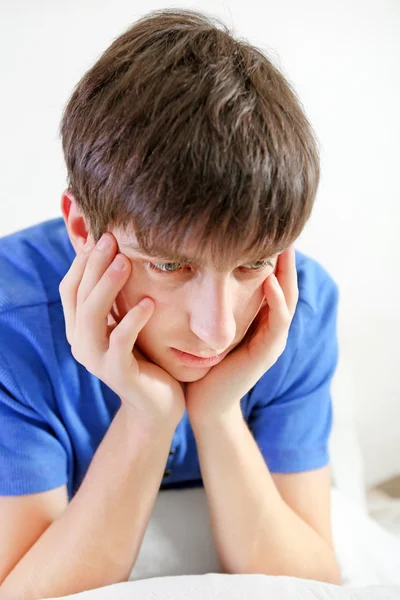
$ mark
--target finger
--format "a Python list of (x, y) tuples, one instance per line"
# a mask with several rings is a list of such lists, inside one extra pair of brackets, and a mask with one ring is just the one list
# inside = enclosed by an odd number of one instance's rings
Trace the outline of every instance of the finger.
[(296, 264), (296, 259), (294, 245), (292, 245), (278, 256), (276, 271), (275, 273), (286, 300), (287, 307), (292, 317), (295, 311), (298, 299), (298, 288)]
[(86, 267), (87, 262), (90, 256), (90, 252), (94, 245), (93, 239), (90, 245), (81, 249), (76, 255), (67, 273), (61, 281), (59, 285), (59, 289), (60, 297), (63, 309), (66, 327), (66, 335), (69, 343), (72, 344), (73, 335), (75, 328), (78, 289)]
[(109, 342), (109, 350), (108, 354), (111, 361), (111, 367), (119, 369), (122, 375), (132, 368), (134, 361), (139, 358), (144, 359), (143, 355), (135, 346), (138, 335), (151, 317), (154, 311), (155, 306), (154, 301), (150, 298), (146, 297), (130, 309), (111, 334)]
[(291, 317), (287, 306), (284, 293), (277, 279), (274, 274), (270, 274), (266, 280), (264, 286), (264, 292), (269, 306), (268, 317), (268, 328), (272, 333), (281, 334), (290, 324)]
[(99, 243), (96, 244), (91, 253), (80, 283), (77, 296), (77, 307), (81, 306), (92, 292), (94, 288), (101, 278), (113, 259), (114, 259), (117, 248), (117, 243), (115, 237), (109, 232), (107, 232), (100, 238), (108, 244), (105, 248), (101, 248)]
[[(78, 304), (76, 315), (76, 331), (79, 336), (79, 343), (83, 350), (89, 353), (91, 349), (96, 351), (100, 354), (104, 354), (108, 350), (109, 344), (108, 317), (117, 296), (125, 284), (131, 269), (131, 263), (123, 254), (117, 254), (115, 258), (102, 275), (102, 276), (86, 299), (80, 306)], [(121, 256), (124, 261), (125, 268), (121, 271), (115, 268), (117, 261)]]

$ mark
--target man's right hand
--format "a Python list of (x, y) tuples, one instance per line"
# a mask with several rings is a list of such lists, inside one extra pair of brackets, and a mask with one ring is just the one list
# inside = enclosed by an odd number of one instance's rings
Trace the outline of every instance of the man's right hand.
[[(59, 290), (63, 307), (66, 326), (66, 333), (74, 358), (90, 372), (100, 379), (118, 395), (123, 403), (134, 409), (138, 417), (152, 421), (174, 420), (178, 423), (182, 417), (185, 409), (185, 399), (182, 385), (162, 368), (146, 359), (139, 349), (134, 347), (138, 334), (152, 316), (154, 308), (154, 301), (147, 297), (145, 307), (139, 303), (132, 307), (120, 322), (112, 327), (107, 323), (116, 297), (127, 281), (131, 271), (131, 262), (124, 254), (116, 253), (118, 246), (117, 241), (110, 231), (104, 235), (110, 243), (106, 249), (101, 249), (92, 241), (91, 246), (80, 251), (75, 258), (69, 270), (60, 283)], [(123, 271), (113, 269), (116, 259), (124, 261)]]

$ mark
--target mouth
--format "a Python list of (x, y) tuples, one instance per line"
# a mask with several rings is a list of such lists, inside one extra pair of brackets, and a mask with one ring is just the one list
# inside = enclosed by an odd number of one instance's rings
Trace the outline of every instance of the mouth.
[(189, 351), (185, 351), (177, 349), (178, 351), (188, 355), (193, 356), (196, 358), (202, 359), (206, 359), (215, 358), (223, 354), (223, 352), (220, 353), (215, 355), (205, 356), (198, 355), (195, 353)]
[(202, 367), (213, 366), (217, 364), (222, 361), (224, 357), (229, 353), (229, 349), (222, 353), (221, 354), (205, 358), (200, 357), (186, 352), (181, 351), (175, 348), (171, 347), (170, 349), (179, 360), (183, 363), (190, 366), (198, 366)]

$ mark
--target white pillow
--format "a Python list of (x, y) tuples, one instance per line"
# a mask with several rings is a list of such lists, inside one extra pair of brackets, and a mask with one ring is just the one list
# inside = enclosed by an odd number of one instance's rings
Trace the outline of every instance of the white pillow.
[(400, 587), (383, 585), (354, 588), (344, 588), (335, 585), (291, 577), (258, 575), (228, 575), (212, 574), (171, 577), (164, 577), (134, 582), (126, 582), (72, 595), (45, 600), (60, 600), (64, 599), (85, 600), (216, 600), (374, 600), (400, 600)]

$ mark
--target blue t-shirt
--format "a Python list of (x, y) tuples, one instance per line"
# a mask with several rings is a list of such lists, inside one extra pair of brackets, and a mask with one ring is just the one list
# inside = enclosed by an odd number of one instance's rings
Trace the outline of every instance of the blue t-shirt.
[[(85, 476), (94, 455), (121, 404), (119, 397), (73, 357), (66, 335), (64, 315), (58, 288), (76, 254), (70, 242), (64, 220), (61, 216), (0, 238), (0, 495), (10, 496), (37, 493), (67, 484), (69, 501), (73, 497)], [(270, 471), (286, 473), (321, 468), (329, 463), (328, 441), (332, 425), (331, 381), (337, 362), (336, 324), (338, 293), (336, 284), (318, 262), (296, 251), (299, 292), (299, 299), (284, 352), (276, 362), (241, 400), (242, 412)], [(160, 489), (202, 486), (201, 474), (194, 435), (186, 412), (175, 430)]]

